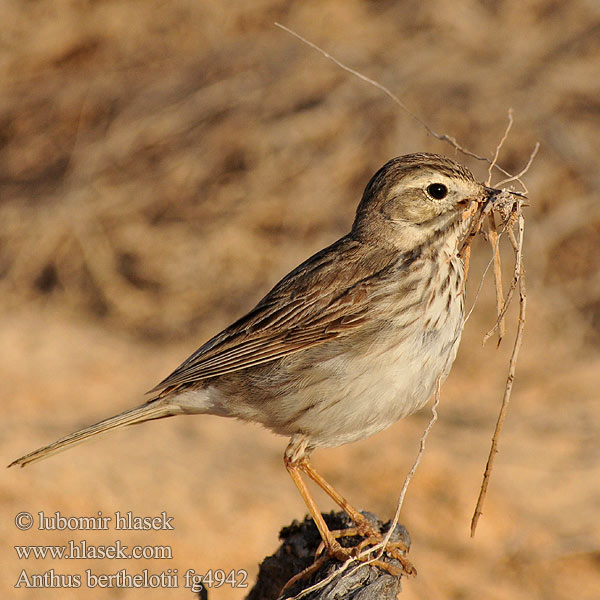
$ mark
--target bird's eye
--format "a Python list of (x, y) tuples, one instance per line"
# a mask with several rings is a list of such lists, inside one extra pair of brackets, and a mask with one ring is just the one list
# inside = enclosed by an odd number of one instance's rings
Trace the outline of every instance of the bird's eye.
[(440, 200), (446, 197), (448, 193), (448, 189), (446, 185), (439, 183), (431, 183), (426, 189), (428, 194), (433, 198), (437, 200)]

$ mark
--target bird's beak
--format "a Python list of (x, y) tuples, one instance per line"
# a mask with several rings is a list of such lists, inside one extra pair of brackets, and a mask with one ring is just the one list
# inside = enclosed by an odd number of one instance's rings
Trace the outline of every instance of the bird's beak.
[(483, 186), (485, 191), (487, 194), (489, 199), (492, 199), (502, 192), (502, 190), (485, 186)]
[(486, 194), (487, 194), (487, 200), (491, 200), (493, 202), (502, 192), (503, 191), (496, 188), (491, 188), (484, 184), (483, 189), (484, 189)]
[[(487, 198), (493, 202), (497, 199), (497, 197), (501, 194), (503, 190), (486, 186), (483, 186), (485, 191), (487, 194)], [(512, 196), (515, 196), (522, 199), (527, 200), (527, 196), (525, 194), (517, 192), (511, 190), (507, 192)], [(522, 203), (522, 206), (528, 206), (528, 203)]]

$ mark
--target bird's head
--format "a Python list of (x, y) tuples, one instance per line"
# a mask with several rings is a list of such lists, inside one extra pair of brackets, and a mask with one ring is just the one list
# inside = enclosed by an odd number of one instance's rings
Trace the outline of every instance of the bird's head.
[(357, 211), (352, 233), (357, 237), (385, 240), (393, 244), (400, 242), (403, 247), (410, 242), (421, 243), (434, 232), (442, 232), (447, 228), (450, 235), (456, 228), (450, 225), (460, 222), (464, 224), (457, 230), (467, 230), (470, 223), (488, 201), (492, 201), (499, 190), (492, 189), (477, 181), (469, 170), (453, 160), (434, 154), (421, 153), (406, 155), (392, 159), (376, 172), (367, 185)]

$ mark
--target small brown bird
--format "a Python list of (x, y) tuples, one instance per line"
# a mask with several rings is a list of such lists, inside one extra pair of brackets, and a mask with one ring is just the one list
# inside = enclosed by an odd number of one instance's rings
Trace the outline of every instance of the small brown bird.
[(203, 345), (163, 381), (150, 391), (156, 395), (148, 402), (62, 438), (11, 463), (24, 466), (98, 434), (126, 425), (179, 414), (212, 414), (260, 423), (275, 432), (291, 437), (283, 462), (307, 504), (329, 554), (342, 559), (351, 555), (330, 533), (301, 476), (302, 471), (324, 489), (353, 519), (360, 533), (375, 536), (372, 525), (309, 465), (309, 455), (315, 448), (337, 446), (369, 437), (422, 407), (433, 394), (438, 381), (445, 379), (454, 361), (464, 324), (463, 263), (460, 252), (476, 226), (480, 213), (500, 192), (478, 183), (468, 169), (445, 157), (422, 153), (394, 158), (378, 170), (367, 185), (350, 232), (297, 267), (281, 280), (250, 312)]

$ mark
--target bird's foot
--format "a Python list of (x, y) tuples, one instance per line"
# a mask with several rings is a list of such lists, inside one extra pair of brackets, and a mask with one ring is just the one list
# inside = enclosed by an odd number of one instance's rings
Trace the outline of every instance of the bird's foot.
[[(353, 527), (329, 531), (328, 541), (322, 541), (316, 550), (314, 562), (290, 579), (281, 590), (282, 594), (301, 580), (309, 578), (323, 567), (331, 558), (344, 563), (350, 559), (375, 566), (395, 577), (399, 577), (403, 575), (416, 575), (416, 569), (406, 557), (408, 546), (406, 542), (401, 539), (399, 534), (395, 534), (387, 543), (383, 552), (381, 544), (386, 537), (386, 533), (381, 533), (369, 519), (361, 514), (362, 519)], [(354, 540), (348, 538), (361, 538), (353, 544)], [(343, 546), (338, 540), (345, 538)]]
[[(384, 549), (382, 545), (386, 536), (376, 529), (366, 517), (363, 522), (354, 527), (330, 532), (336, 540), (343, 537), (359, 536), (365, 538), (355, 546), (348, 548), (339, 545), (339, 550), (335, 547), (335, 555), (327, 548), (327, 554), (344, 561), (351, 557), (363, 562), (369, 562), (384, 569), (394, 576), (398, 576), (403, 573), (407, 575), (416, 575), (416, 569), (406, 557), (408, 547), (405, 542), (400, 539), (388, 540)], [(392, 564), (379, 560), (384, 554), (400, 563), (401, 569)], [(326, 549), (323, 543), (317, 551), (317, 556), (321, 548)]]

